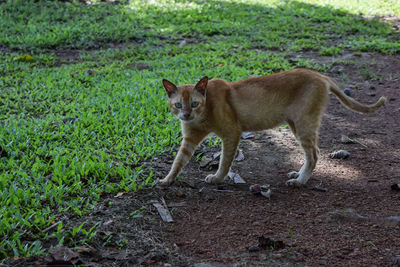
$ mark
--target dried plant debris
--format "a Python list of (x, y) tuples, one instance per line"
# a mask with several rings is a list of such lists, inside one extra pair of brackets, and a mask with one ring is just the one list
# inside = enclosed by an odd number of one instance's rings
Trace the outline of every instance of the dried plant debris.
[(269, 199), (271, 198), (272, 190), (270, 189), (266, 190), (268, 191), (263, 191), (263, 190), (259, 193), (264, 197)]
[(209, 168), (216, 167), (217, 167), (219, 163), (219, 159), (221, 154), (220, 150), (219, 152), (214, 153), (210, 156), (206, 156), (200, 163), (200, 167), (202, 168), (211, 167)]
[(57, 246), (59, 247), (54, 247), (50, 249), (49, 250), (49, 255), (45, 257), (45, 262), (49, 265), (64, 265), (62, 266), (71, 265), (82, 264), (82, 263), (79, 257), (78, 253), (77, 253), (73, 251), (69, 248), (65, 246)]
[(255, 134), (252, 132), (243, 132), (241, 136), (242, 139), (251, 139), (255, 137)]
[(350, 208), (346, 209), (340, 210), (337, 210), (331, 213), (331, 218), (337, 220), (356, 221), (365, 221), (369, 220), (369, 218), (358, 214), (354, 209)]
[(246, 181), (245, 181), (241, 178), (239, 174), (231, 171), (229, 171), (228, 176), (231, 180), (232, 179), (235, 184), (246, 184)]
[(238, 149), (236, 154), (235, 161), (238, 161), (239, 162), (244, 160), (245, 158), (243, 153), (241, 149)]
[(330, 217), (335, 221), (342, 221), (359, 222), (368, 221), (376, 223), (381, 223), (386, 224), (391, 226), (395, 226), (400, 225), (400, 216), (390, 216), (382, 218), (375, 217), (369, 216), (363, 216), (357, 213), (354, 209), (351, 208), (340, 210), (338, 210), (330, 213)]
[(155, 200), (153, 201), (152, 202), (153, 206), (156, 207), (157, 210), (159, 214), (164, 222), (173, 222), (173, 219), (167, 207), (159, 202), (160, 201)]
[(318, 185), (313, 187), (312, 186), (311, 190), (322, 192), (328, 192), (328, 189), (324, 187)]
[(359, 144), (366, 148), (367, 148), (367, 146), (359, 141), (354, 139), (352, 139), (345, 135), (341, 135), (341, 137), (340, 142), (344, 144)]
[(269, 184), (264, 185), (254, 184), (249, 187), (249, 191), (255, 195), (257, 195), (259, 194), (269, 199), (270, 199), (272, 192), (272, 191)]
[(344, 150), (338, 150), (340, 151), (335, 151), (329, 154), (329, 157), (333, 159), (346, 159), (350, 157), (350, 153), (348, 151)]
[(341, 135), (341, 137), (340, 142), (344, 144), (355, 144), (356, 142), (352, 139), (345, 135)]

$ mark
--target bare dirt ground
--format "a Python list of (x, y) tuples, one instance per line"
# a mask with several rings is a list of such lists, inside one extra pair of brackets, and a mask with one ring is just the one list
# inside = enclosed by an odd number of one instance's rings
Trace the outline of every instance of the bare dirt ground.
[[(332, 96), (320, 130), (320, 158), (312, 177), (305, 188), (291, 188), (286, 186), (287, 172), (300, 169), (303, 159), (303, 155), (288, 127), (282, 127), (257, 133), (252, 137), (242, 140), (239, 147), (243, 151), (244, 159), (234, 163), (232, 170), (240, 175), (248, 184), (235, 186), (231, 180), (220, 186), (204, 184), (205, 175), (216, 171), (216, 165), (210, 164), (200, 168), (201, 163), (193, 158), (181, 175), (181, 179), (168, 189), (154, 188), (132, 193), (105, 196), (95, 208), (93, 213), (84, 218), (76, 218), (66, 214), (68, 225), (77, 225), (84, 221), (89, 225), (100, 221), (95, 239), (90, 244), (70, 248), (69, 259), (57, 260), (57, 251), (45, 258), (18, 259), (6, 263), (11, 266), (30, 265), (81, 264), (87, 266), (330, 266), (395, 266), (396, 257), (400, 257), (400, 191), (393, 190), (391, 186), (400, 182), (400, 57), (368, 53), (357, 55), (349, 53), (336, 58), (315, 56), (312, 52), (292, 56), (312, 59), (322, 64), (335, 62), (326, 73), (336, 79), (343, 88), (350, 88), (353, 97), (363, 103), (374, 103), (382, 94), (388, 98), (387, 105), (377, 113), (370, 115), (360, 115), (346, 109)], [(153, 160), (151, 164), (157, 177), (161, 178), (167, 174), (173, 159), (173, 155), (164, 155)], [(175, 222), (163, 222), (153, 204), (165, 200)], [(252, 184), (269, 185), (272, 192), (270, 199), (249, 192), (248, 187)], [(200, 156), (211, 157), (220, 148), (203, 145), (198, 149)], [(338, 149), (345, 149), (351, 154), (348, 159), (330, 159), (329, 154)], [(352, 145), (341, 142), (341, 135), (345, 135), (355, 141)], [(271, 242), (260, 245), (260, 236)]]
[[(288, 188), (285, 184), (287, 172), (300, 169), (303, 158), (302, 152), (289, 129), (285, 127), (257, 133), (254, 138), (243, 140), (240, 145), (245, 157), (243, 161), (235, 162), (232, 168), (249, 184), (269, 184), (272, 189), (271, 199), (253, 195), (244, 187), (226, 185), (219, 188), (204, 184), (203, 179), (210, 171), (199, 167), (199, 163), (194, 161), (189, 164), (182, 175), (182, 181), (164, 191), (166, 204), (178, 202), (185, 206), (176, 208), (173, 213), (174, 223), (165, 227), (169, 243), (177, 246), (183, 255), (214, 265), (260, 266), (305, 265), (389, 266), (394, 264), (393, 258), (400, 255), (400, 226), (399, 217), (390, 220), (389, 216), (400, 216), (400, 192), (391, 189), (392, 184), (400, 183), (399, 165), (400, 161), (400, 80), (400, 57), (366, 53), (358, 56), (349, 53), (335, 60), (334, 66), (327, 74), (337, 79), (343, 88), (350, 88), (354, 98), (364, 103), (373, 103), (382, 95), (387, 96), (388, 101), (385, 107), (376, 114), (362, 115), (347, 110), (332, 96), (320, 129), (320, 157), (319, 162), (306, 188)], [(249, 253), (258, 243), (258, 237), (265, 235), (273, 240), (282, 241), (286, 245), (284, 249), (262, 249)], [(351, 153), (349, 159), (330, 159), (329, 153), (343, 148)], [(340, 135), (346, 135), (357, 142), (353, 144), (342, 144)], [(165, 163), (161, 163), (160, 174), (165, 175)], [(333, 58), (314, 58), (321, 63)], [(306, 58), (314, 55), (299, 55)]]

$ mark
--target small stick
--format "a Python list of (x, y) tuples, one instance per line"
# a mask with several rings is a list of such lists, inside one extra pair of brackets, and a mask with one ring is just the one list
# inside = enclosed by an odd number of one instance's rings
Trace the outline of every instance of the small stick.
[(42, 233), (48, 232), (49, 231), (54, 228), (61, 223), (62, 223), (62, 219), (61, 221), (59, 221), (56, 223), (55, 223), (52, 225), (43, 230), (42, 229)]

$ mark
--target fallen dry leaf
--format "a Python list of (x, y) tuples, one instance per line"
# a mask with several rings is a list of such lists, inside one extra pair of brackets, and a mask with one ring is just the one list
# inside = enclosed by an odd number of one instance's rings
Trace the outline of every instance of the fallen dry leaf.
[(168, 222), (173, 222), (173, 219), (168, 209), (163, 205), (159, 202), (157, 201), (153, 201), (153, 206), (156, 207), (157, 210), (163, 221)]
[(241, 136), (242, 139), (251, 139), (255, 137), (255, 134), (251, 132), (243, 132)]
[(229, 171), (228, 176), (231, 180), (232, 179), (235, 184), (246, 184), (246, 181), (243, 180), (238, 173), (235, 173), (231, 171)]
[(235, 161), (238, 161), (239, 162), (244, 160), (245, 158), (243, 153), (241, 149), (239, 149), (236, 154)]
[(66, 265), (66, 264), (70, 265), (74, 265), (78, 263), (80, 261), (78, 253), (75, 252), (69, 248), (65, 246), (57, 246), (59, 247), (54, 247), (50, 249), (49, 250), (49, 254), (45, 259), (46, 263), (49, 265)]

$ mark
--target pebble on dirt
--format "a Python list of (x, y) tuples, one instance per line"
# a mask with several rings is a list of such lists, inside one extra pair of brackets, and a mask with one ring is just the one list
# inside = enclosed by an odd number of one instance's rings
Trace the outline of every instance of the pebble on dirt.
[(338, 150), (340, 151), (336, 151), (329, 154), (329, 157), (333, 159), (345, 159), (349, 158), (350, 154), (348, 151), (344, 150)]
[(260, 247), (257, 245), (253, 245), (249, 247), (248, 250), (250, 252), (256, 252), (260, 250)]
[(400, 267), (400, 255), (394, 257), (393, 256), (392, 261), (395, 265), (396, 266)]
[(351, 96), (352, 94), (352, 93), (351, 89), (347, 88), (346, 87), (343, 91), (347, 96)]
[(393, 184), (391, 187), (392, 190), (396, 191), (400, 191), (400, 184)]

